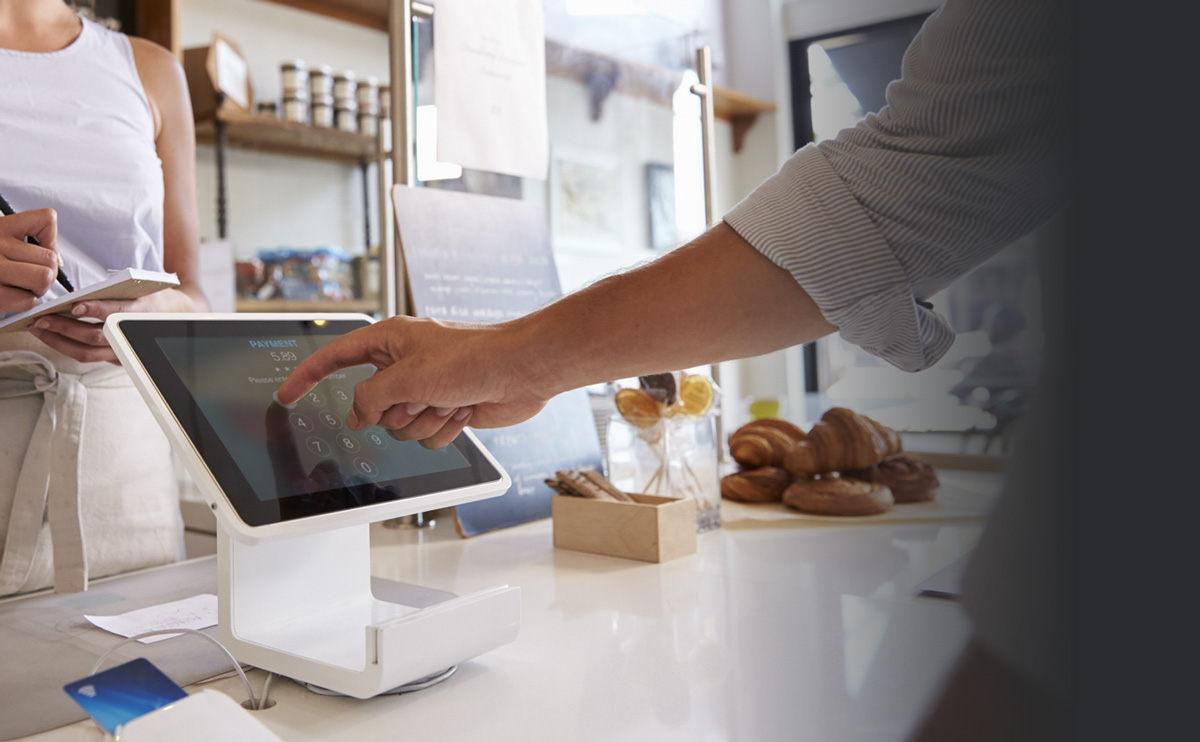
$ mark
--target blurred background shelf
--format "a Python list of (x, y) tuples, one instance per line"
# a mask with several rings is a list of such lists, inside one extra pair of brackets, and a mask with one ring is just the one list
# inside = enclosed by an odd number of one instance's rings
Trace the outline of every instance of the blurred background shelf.
[(267, 1), (318, 14), (382, 31), (388, 31), (388, 0), (269, 0)]
[(376, 136), (286, 121), (270, 116), (219, 110), (216, 119), (196, 122), (196, 138), (198, 143), (218, 144), (218, 122), (225, 126), (226, 146), (278, 154), (304, 156), (350, 162), (356, 164), (376, 159), (378, 153)]
[(315, 313), (326, 312), (339, 312), (373, 314), (379, 311), (379, 301), (375, 299), (354, 299), (341, 301), (323, 300), (313, 300), (309, 301), (277, 299), (262, 300), (239, 298), (236, 302), (236, 311), (240, 313), (295, 312)]

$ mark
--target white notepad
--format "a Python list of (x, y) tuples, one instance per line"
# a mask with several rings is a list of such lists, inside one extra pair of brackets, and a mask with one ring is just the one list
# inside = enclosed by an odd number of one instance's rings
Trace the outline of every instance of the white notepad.
[(49, 314), (70, 314), (71, 308), (76, 302), (92, 299), (123, 300), (132, 300), (166, 288), (180, 286), (176, 274), (133, 268), (115, 271), (103, 280), (39, 305), (31, 309), (0, 320), (0, 333), (26, 330), (39, 317)]

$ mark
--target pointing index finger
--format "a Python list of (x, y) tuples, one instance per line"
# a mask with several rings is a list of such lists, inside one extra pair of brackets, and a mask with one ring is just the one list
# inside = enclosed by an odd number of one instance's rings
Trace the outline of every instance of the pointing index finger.
[(365, 346), (355, 340), (352, 333), (333, 340), (312, 355), (295, 368), (277, 391), (276, 398), (282, 405), (287, 406), (293, 404), (310, 389), (323, 379), (336, 371), (358, 365), (371, 363), (371, 359)]

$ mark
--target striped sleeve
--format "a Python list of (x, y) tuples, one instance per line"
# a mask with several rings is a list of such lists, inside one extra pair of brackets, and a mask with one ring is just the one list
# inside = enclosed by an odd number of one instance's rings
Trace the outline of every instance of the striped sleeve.
[(955, 339), (948, 322), (922, 302), (1052, 215), (1065, 195), (1068, 69), (1060, 3), (1050, 0), (950, 0), (925, 23), (904, 57), (901, 79), (888, 86), (886, 107), (831, 140), (801, 148), (782, 168), (724, 216), (727, 223), (764, 255), (793, 274), (844, 339), (902, 369), (913, 372), (927, 368), (943, 356)]

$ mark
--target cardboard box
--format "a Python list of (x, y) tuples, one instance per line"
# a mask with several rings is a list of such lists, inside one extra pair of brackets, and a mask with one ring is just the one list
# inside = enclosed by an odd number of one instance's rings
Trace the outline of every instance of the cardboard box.
[(212, 42), (207, 46), (184, 49), (182, 61), (195, 120), (202, 121), (214, 118), (219, 110), (232, 110), (249, 113), (252, 107), (253, 90), (247, 65), (238, 45), (234, 41), (214, 31)]
[(669, 498), (636, 493), (631, 495), (638, 502), (626, 503), (558, 495), (552, 498), (554, 547), (652, 562), (663, 562), (696, 552), (697, 544), (696, 521), (696, 505), (694, 500)]

